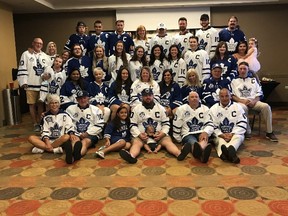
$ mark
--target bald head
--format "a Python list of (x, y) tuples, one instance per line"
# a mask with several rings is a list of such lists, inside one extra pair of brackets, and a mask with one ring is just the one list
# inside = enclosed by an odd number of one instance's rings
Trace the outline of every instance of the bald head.
[(220, 90), (219, 95), (220, 102), (224, 107), (228, 105), (230, 102), (231, 98), (231, 94), (229, 90), (225, 88), (224, 88)]
[(199, 107), (198, 106), (200, 101), (199, 96), (197, 92), (191, 91), (189, 94), (188, 99), (189, 105), (193, 108)]

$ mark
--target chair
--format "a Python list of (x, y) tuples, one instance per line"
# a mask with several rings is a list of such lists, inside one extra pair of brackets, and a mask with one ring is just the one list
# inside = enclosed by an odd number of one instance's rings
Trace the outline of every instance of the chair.
[(256, 117), (257, 115), (258, 117), (258, 135), (260, 135), (261, 127), (261, 113), (260, 111), (252, 110), (250, 108), (249, 113), (251, 115), (253, 115), (251, 123), (251, 131), (253, 130)]

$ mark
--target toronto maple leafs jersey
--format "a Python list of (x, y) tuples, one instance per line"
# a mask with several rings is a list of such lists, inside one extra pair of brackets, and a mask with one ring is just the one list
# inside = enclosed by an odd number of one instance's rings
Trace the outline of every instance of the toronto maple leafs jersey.
[(219, 36), (218, 31), (214, 28), (210, 26), (206, 29), (199, 29), (196, 33), (197, 38), (198, 36), (199, 48), (205, 50), (208, 54), (210, 59), (214, 56), (216, 48), (218, 44)]
[(219, 93), (222, 88), (226, 88), (231, 92), (232, 92), (231, 90), (230, 81), (221, 77), (219, 80), (215, 80), (213, 77), (209, 77), (211, 78), (204, 80), (203, 84), (202, 93), (203, 100), (204, 104), (210, 107), (216, 103), (219, 102)]
[(142, 62), (138, 61), (131, 61), (130, 59), (129, 66), (129, 71), (131, 76), (131, 80), (134, 82), (137, 79), (139, 79), (141, 70), (143, 66)]
[(181, 89), (181, 95), (183, 104), (189, 103), (188, 102), (188, 97), (190, 92), (193, 91), (198, 93), (200, 99), (202, 99), (202, 87), (194, 86), (184, 85)]
[(54, 140), (61, 137), (62, 135), (67, 134), (74, 133), (75, 131), (74, 125), (71, 118), (70, 117), (66, 112), (59, 110), (58, 114), (53, 114), (49, 111), (44, 114), (44, 116), (41, 121), (42, 129), (41, 138), (43, 141), (45, 137), (47, 137), (51, 140)]
[(72, 119), (72, 121), (76, 130), (76, 135), (81, 135), (81, 134), (86, 132), (90, 135), (100, 137), (101, 132), (103, 131), (104, 125), (103, 113), (102, 112), (99, 108), (93, 105), (89, 104), (88, 104), (86, 108), (80, 108), (78, 104), (76, 104), (69, 106), (66, 110), (66, 111), (70, 116)]
[(182, 34), (178, 33), (172, 37), (172, 44), (176, 44), (178, 47), (181, 53), (181, 55), (182, 57), (185, 53), (190, 47), (189, 42), (189, 38), (194, 35), (193, 34), (187, 31), (186, 34)]
[(153, 125), (152, 126), (154, 127), (154, 131), (156, 132), (161, 131), (166, 134), (168, 134), (170, 126), (169, 119), (169, 118), (166, 114), (165, 108), (158, 103), (155, 103), (154, 107), (151, 109), (146, 109), (142, 104), (138, 104), (133, 110), (131, 114), (130, 120), (131, 122), (130, 127), (130, 131), (133, 137), (137, 137), (142, 133), (146, 131), (147, 126)]
[(18, 69), (17, 79), (19, 83), (20, 86), (24, 86), (22, 85), (26, 84), (28, 85), (28, 90), (40, 91), (41, 83), (42, 82), (41, 75), (44, 72), (45, 68), (49, 67), (49, 64), (50, 60), (48, 55), (43, 52), (35, 53), (36, 52), (30, 53), (29, 51), (25, 51), (21, 56)]
[(73, 57), (67, 60), (66, 64), (64, 67), (66, 71), (67, 77), (72, 71), (72, 70), (76, 68), (79, 69), (82, 78), (83, 77), (86, 81), (90, 82), (94, 81), (94, 78), (92, 70), (92, 61), (90, 57), (86, 56), (82, 56), (81, 58), (77, 58)]
[(228, 28), (223, 28), (219, 33), (219, 41), (225, 41), (227, 44), (228, 50), (230, 54), (231, 54), (235, 53), (237, 44), (241, 41), (246, 41), (246, 39), (245, 35), (240, 29), (236, 29), (233, 31), (229, 31)]
[(42, 91), (46, 93), (55, 94), (60, 95), (60, 89), (65, 82), (66, 79), (66, 75), (65, 71), (63, 71), (55, 72), (52, 67), (47, 67), (42, 75), (45, 73), (51, 74), (50, 75), (50, 79), (46, 81), (48, 82), (43, 82), (41, 83), (41, 87), (40, 91)]
[(78, 85), (75, 85), (72, 81), (68, 80), (66, 80), (66, 81), (62, 86), (60, 89), (60, 99), (61, 107), (66, 108), (66, 106), (61, 106), (65, 104), (68, 106), (72, 104), (73, 104), (77, 103), (76, 96), (77, 98), (77, 93), (80, 91), (87, 90), (89, 84), (87, 81), (83, 80), (85, 88), (86, 89), (80, 89), (82, 88)]
[[(122, 88), (121, 93), (116, 93), (116, 82), (114, 81), (111, 85), (109, 89), (108, 90), (109, 106), (113, 105), (114, 104), (120, 105), (122, 103), (130, 104), (130, 92), (127, 93), (125, 89), (125, 84), (122, 85), (121, 90)], [(130, 88), (129, 89), (130, 91)]]
[(147, 40), (137, 40), (135, 39), (133, 40), (134, 42), (135, 47), (140, 46), (144, 48), (144, 51), (146, 55), (148, 54), (149, 46), (149, 40), (145, 41)]
[(70, 36), (66, 43), (64, 47), (64, 49), (71, 51), (72, 48), (74, 44), (80, 44), (81, 47), (83, 52), (83, 56), (87, 54), (87, 52), (89, 36), (85, 35), (87, 34), (81, 35), (80, 35), (78, 33), (74, 34), (70, 35)]
[(131, 87), (131, 101), (130, 106), (134, 107), (138, 104), (140, 104), (142, 100), (142, 96), (141, 93), (143, 89), (148, 88), (152, 88), (154, 96), (154, 101), (157, 103), (161, 102), (160, 101), (160, 89), (158, 84), (156, 81), (152, 80), (152, 83), (144, 82), (140, 81), (142, 80), (136, 79), (138, 80), (134, 81)]
[(163, 72), (164, 70), (169, 68), (169, 64), (167, 60), (165, 59), (164, 58), (162, 63), (160, 60), (156, 59), (153, 64), (149, 66), (153, 76), (153, 79), (157, 82), (163, 81), (162, 80)]
[(104, 133), (104, 138), (108, 138), (110, 139), (110, 143), (112, 144), (116, 142), (121, 139), (123, 139), (126, 141), (130, 141), (131, 139), (131, 135), (130, 131), (129, 126), (125, 121), (121, 121), (121, 125), (120, 128), (117, 129), (113, 123), (114, 122), (109, 122), (105, 128)]
[(231, 81), (236, 77), (237, 77), (237, 69), (238, 65), (237, 64), (237, 60), (231, 55), (229, 55), (228, 58), (220, 59), (219, 59), (215, 61), (211, 60), (210, 63), (211, 68), (216, 63), (220, 64), (222, 68), (222, 71), (221, 76), (224, 78), (226, 78)]
[(198, 50), (194, 51), (189, 50), (185, 53), (184, 58), (185, 63), (186, 61), (187, 70), (191, 69), (191, 68), (196, 70), (197, 73), (201, 82), (206, 79), (210, 77), (210, 68), (209, 61), (210, 63), (209, 57), (206, 51), (204, 50), (196, 49)]
[(163, 51), (166, 57), (168, 57), (169, 51), (170, 46), (172, 45), (172, 41), (171, 37), (166, 34), (164, 37), (160, 37), (157, 35), (151, 38), (151, 39), (149, 43), (149, 49), (148, 53), (150, 56), (153, 46), (157, 44), (162, 46), (163, 47)]
[(167, 68), (172, 70), (173, 78), (173, 80), (178, 83), (181, 88), (184, 85), (186, 78), (187, 69), (186, 64), (184, 60), (184, 59), (181, 58), (177, 60), (171, 60), (169, 63), (169, 67)]
[(101, 32), (100, 35), (97, 35), (95, 34), (91, 36), (90, 37), (88, 41), (88, 47), (87, 51), (89, 54), (94, 51), (94, 48), (98, 45), (102, 46), (103, 47), (105, 51), (105, 55), (108, 56), (109, 56), (109, 46), (108, 41), (109, 33), (107, 32)]
[(216, 136), (218, 136), (224, 133), (232, 133), (238, 135), (242, 135), (246, 132), (247, 124), (247, 119), (245, 115), (245, 112), (242, 107), (238, 104), (232, 101), (225, 107), (224, 107), (219, 103), (217, 103), (210, 108), (210, 113), (214, 126), (214, 132)]
[(133, 39), (131, 37), (128, 33), (124, 32), (120, 35), (115, 31), (115, 32), (110, 33), (109, 38), (108, 36), (109, 52), (109, 56), (113, 55), (115, 52), (115, 45), (119, 40), (123, 41), (126, 53), (129, 53), (130, 51), (130, 47), (135, 45), (134, 44)]
[[(119, 57), (117, 57), (117, 65), (116, 62), (116, 57), (115, 55), (111, 55), (110, 57), (109, 55), (108, 62), (108, 73), (111, 75), (110, 84), (115, 81), (119, 70), (122, 65), (123, 67), (123, 62), (121, 58)], [(130, 54), (126, 53), (127, 62), (129, 62), (131, 58)]]
[(241, 78), (239, 77), (231, 81), (232, 94), (240, 98), (241, 99), (254, 99), (257, 97), (258, 97), (262, 98), (263, 96), (262, 88), (261, 87), (257, 81), (256, 78), (247, 77), (245, 78)]
[(170, 107), (172, 110), (181, 105), (182, 105), (182, 101), (181, 94), (180, 86), (175, 81), (174, 83), (173, 81), (171, 90), (166, 86), (168, 85), (159, 83), (160, 89), (160, 104), (165, 107)]
[(90, 82), (88, 86), (88, 90), (90, 97), (90, 103), (94, 105), (101, 105), (108, 106), (109, 99), (108, 96), (108, 86), (104, 83), (103, 83), (100, 85), (94, 81), (95, 82)]
[(199, 105), (195, 110), (191, 108), (189, 104), (185, 104), (177, 108), (173, 121), (173, 137), (179, 142), (181, 142), (184, 137), (191, 134), (198, 134), (204, 132), (206, 132), (209, 136), (213, 133), (214, 129), (214, 126), (209, 113), (209, 108), (203, 104), (199, 104)]

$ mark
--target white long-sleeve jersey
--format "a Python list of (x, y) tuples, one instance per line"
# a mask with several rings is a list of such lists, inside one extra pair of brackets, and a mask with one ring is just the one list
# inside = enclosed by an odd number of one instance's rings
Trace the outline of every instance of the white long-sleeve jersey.
[(184, 85), (186, 78), (187, 69), (186, 64), (184, 60), (184, 59), (181, 58), (177, 60), (172, 60), (168, 68), (172, 70), (173, 78), (174, 81), (179, 84), (180, 88), (181, 87)]
[[(115, 55), (111, 55), (108, 59), (108, 72), (112, 77), (110, 81), (110, 84), (115, 81), (119, 70), (122, 65), (123, 67), (123, 62), (121, 58), (119, 57), (117, 57), (117, 65), (116, 62), (116, 57)], [(130, 54), (126, 53), (127, 62), (129, 63), (129, 62), (131, 58)]]
[(180, 51), (182, 56), (184, 55), (186, 51), (190, 48), (189, 41), (189, 39), (192, 35), (193, 37), (193, 34), (189, 32), (187, 32), (187, 33), (183, 35), (183, 34), (178, 33), (172, 37), (172, 44), (176, 44), (178, 47)]
[(30, 51), (25, 51), (21, 56), (19, 64), (18, 71), (17, 79), (19, 83), (20, 86), (24, 86), (22, 85), (26, 84), (28, 85), (28, 90), (40, 91), (41, 83), (42, 82), (41, 75), (44, 71), (46, 67), (51, 66), (50, 63), (50, 59), (48, 55), (42, 51), (38, 53), (33, 52), (33, 53), (28, 52)]
[(199, 48), (207, 51), (208, 54), (210, 59), (215, 55), (215, 51), (219, 40), (219, 36), (218, 32), (215, 28), (211, 27), (210, 27), (206, 29), (200, 29), (196, 32), (196, 36), (198, 37), (199, 44)]
[(263, 95), (262, 89), (261, 87), (255, 78), (246, 77), (245, 79), (239, 77), (237, 78), (232, 80), (231, 85), (230, 83), (232, 90), (232, 94), (240, 98), (241, 99), (254, 99), (257, 97), (262, 97)]
[(153, 46), (157, 44), (160, 45), (162, 45), (163, 49), (163, 51), (166, 57), (168, 57), (169, 51), (170, 46), (172, 45), (172, 41), (171, 37), (166, 34), (164, 37), (160, 37), (157, 35), (151, 38), (149, 44), (149, 48), (148, 53), (150, 56)]
[(133, 110), (131, 114), (130, 122), (131, 122), (130, 126), (130, 130), (132, 137), (137, 137), (141, 134), (139, 133), (145, 132), (147, 126), (151, 125), (154, 127), (154, 131), (156, 132), (161, 131), (166, 134), (168, 134), (170, 126), (170, 123), (164, 107), (157, 103), (155, 103), (154, 107), (151, 109), (146, 109), (142, 104), (138, 104)]
[(145, 41), (147, 40), (138, 40), (134, 39), (133, 41), (134, 41), (135, 48), (138, 46), (142, 46), (143, 47), (146, 54), (148, 54), (149, 46), (149, 40)]
[(130, 59), (129, 66), (129, 71), (131, 76), (131, 80), (134, 82), (137, 79), (139, 79), (141, 70), (143, 66), (142, 62), (138, 61), (131, 61)]
[(191, 68), (196, 70), (197, 73), (201, 82), (206, 79), (210, 77), (210, 62), (209, 57), (206, 51), (198, 49), (199, 50), (193, 51), (189, 50), (185, 53), (184, 57), (184, 61), (185, 61), (187, 66), (187, 70), (191, 69)]
[(238, 104), (232, 101), (225, 107), (224, 107), (219, 103), (214, 104), (210, 109), (210, 115), (211, 115), (215, 130), (214, 131), (215, 135), (218, 136), (224, 133), (232, 133), (238, 135), (242, 135), (246, 132), (247, 124), (247, 117), (245, 116), (245, 112), (242, 107)]
[(165, 59), (164, 58), (162, 63), (160, 60), (156, 59), (153, 64), (149, 66), (153, 76), (153, 79), (157, 82), (158, 82), (162, 81), (163, 73), (164, 70), (169, 68), (169, 64), (167, 60)]
[(209, 136), (213, 133), (214, 129), (214, 126), (211, 119), (209, 112), (209, 108), (201, 103), (195, 110), (191, 108), (189, 104), (184, 104), (179, 107), (176, 111), (173, 121), (173, 137), (179, 142), (181, 142), (184, 137), (191, 134), (198, 134), (204, 132), (206, 132)]
[(131, 101), (130, 106), (134, 108), (136, 105), (140, 104), (142, 100), (142, 96), (141, 93), (143, 89), (148, 88), (152, 88), (154, 96), (154, 100), (156, 103), (160, 103), (160, 89), (159, 85), (156, 81), (152, 80), (152, 83), (144, 82), (142, 82), (142, 81), (138, 79), (134, 81), (131, 87)]
[(41, 138), (42, 140), (46, 137), (50, 138), (48, 139), (54, 140), (61, 137), (61, 136), (65, 134), (73, 133), (75, 132), (74, 125), (71, 118), (70, 117), (66, 112), (60, 111), (55, 115), (48, 111), (44, 116), (41, 122), (42, 128)]
[(66, 110), (66, 111), (70, 116), (72, 119), (74, 125), (78, 134), (76, 135), (81, 135), (81, 134), (86, 132), (90, 135), (99, 136), (103, 129), (104, 125), (103, 113), (102, 112), (99, 108), (95, 106), (90, 104), (85, 108), (80, 108), (78, 104), (73, 104), (75, 105), (70, 105)]

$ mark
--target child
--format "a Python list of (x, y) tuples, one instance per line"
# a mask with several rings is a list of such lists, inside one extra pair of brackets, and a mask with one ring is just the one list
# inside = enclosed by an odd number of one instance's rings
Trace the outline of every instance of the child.
[(258, 42), (256, 38), (250, 38), (249, 41), (249, 48), (247, 53), (245, 57), (245, 61), (249, 64), (249, 69), (255, 73), (256, 73), (260, 70), (261, 66), (257, 58), (258, 56)]
[(129, 129), (130, 121), (128, 114), (128, 110), (125, 106), (121, 106), (117, 109), (116, 116), (113, 120), (109, 122), (105, 129), (104, 133), (104, 137), (106, 141), (105, 144), (105, 148), (101, 148), (101, 146), (96, 152), (96, 156), (97, 156), (103, 159), (105, 158), (105, 154), (112, 151), (118, 151), (124, 148), (124, 149), (128, 150), (131, 146), (130, 141), (131, 137)]
[(156, 155), (161, 148), (161, 145), (157, 143), (154, 139), (155, 135), (155, 130), (154, 126), (150, 125), (149, 124), (146, 128), (146, 133), (148, 137), (147, 141), (144, 145), (144, 148), (148, 151), (146, 152), (150, 153), (154, 152)]

